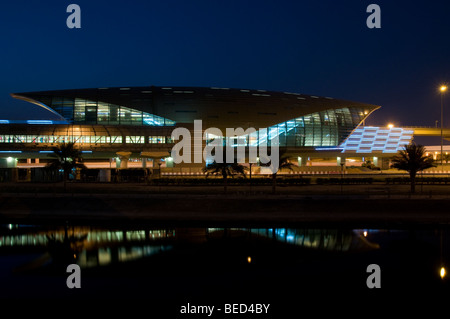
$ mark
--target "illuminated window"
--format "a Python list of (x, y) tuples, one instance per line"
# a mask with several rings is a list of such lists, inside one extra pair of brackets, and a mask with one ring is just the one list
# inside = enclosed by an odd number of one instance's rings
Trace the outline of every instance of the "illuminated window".
[[(77, 99), (67, 100), (60, 98), (54, 98), (51, 107), (69, 121), (78, 124), (92, 124), (115, 125), (139, 125), (162, 126), (174, 126), (176, 122), (160, 116), (154, 115), (138, 110), (126, 107), (99, 101), (98, 102), (76, 98)], [(194, 93), (194, 91), (182, 91), (182, 93)], [(147, 93), (152, 91), (144, 91)]]
[(122, 138), (122, 136), (111, 136), (111, 143), (123, 143)]
[(154, 144), (159, 144), (166, 143), (166, 137), (164, 136), (149, 136), (149, 143)]
[(126, 143), (145, 143), (145, 137), (143, 136), (126, 136), (126, 140), (125, 138)]
[(357, 110), (352, 111), (348, 108), (332, 109), (319, 112), (313, 113), (294, 119), (260, 130), (245, 137), (250, 146), (257, 146), (266, 143), (270, 146), (275, 137), (278, 137), (280, 146), (295, 146), (299, 147), (322, 146), (337, 146), (358, 126), (365, 116), (360, 116), (361, 112)]
[(101, 102), (98, 103), (97, 112), (97, 122), (100, 124), (108, 124), (109, 122), (110, 111), (109, 104)]

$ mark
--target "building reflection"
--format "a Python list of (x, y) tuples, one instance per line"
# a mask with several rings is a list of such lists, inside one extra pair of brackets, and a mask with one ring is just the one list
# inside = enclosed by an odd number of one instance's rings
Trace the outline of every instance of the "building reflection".
[(268, 228), (186, 228), (164, 229), (99, 229), (88, 227), (67, 227), (52, 228), (30, 227), (18, 225), (8, 225), (0, 230), (0, 251), (14, 250), (15, 252), (35, 250), (44, 253), (52, 263), (65, 264), (76, 263), (83, 268), (94, 267), (126, 262), (161, 253), (168, 250), (179, 244), (197, 244), (210, 241), (219, 238), (229, 238), (244, 237), (263, 242), (269, 239), (281, 243), (312, 249), (328, 251), (348, 251), (376, 249), (378, 245), (367, 240), (361, 232), (349, 230), (310, 229)]
[(359, 231), (349, 230), (319, 229), (301, 229), (279, 228), (230, 228), (226, 229), (222, 228), (208, 228), (207, 231), (209, 237), (241, 235), (248, 233), (247, 236), (270, 238), (279, 242), (314, 249), (329, 251), (341, 251), (364, 250), (375, 249), (380, 248), (378, 244), (369, 242)]
[(37, 227), (29, 227), (17, 225), (8, 225), (6, 234), (4, 230), (0, 233), (0, 250), (22, 252), (36, 251), (45, 252), (53, 263), (65, 264), (76, 263), (82, 268), (108, 265), (115, 262), (126, 262), (154, 254), (171, 248), (172, 242), (175, 237), (175, 231), (167, 229), (149, 230), (117, 230), (95, 229), (87, 227), (64, 227), (52, 229), (48, 229)]

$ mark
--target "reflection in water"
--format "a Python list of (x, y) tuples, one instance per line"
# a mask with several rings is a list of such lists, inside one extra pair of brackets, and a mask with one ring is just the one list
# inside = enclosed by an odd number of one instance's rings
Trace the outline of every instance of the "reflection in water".
[(64, 227), (45, 229), (47, 228), (34, 227), (8, 224), (9, 231), (0, 231), (0, 251), (13, 249), (16, 251), (34, 249), (38, 251), (45, 250), (45, 254), (23, 269), (35, 268), (46, 264), (50, 262), (56, 264), (66, 264), (76, 263), (83, 268), (108, 265), (115, 262), (126, 262), (154, 254), (171, 248), (171, 241), (175, 235), (175, 230), (114, 230), (94, 229), (87, 227)]
[[(368, 241), (360, 231), (319, 229), (259, 228), (193, 228), (137, 230), (110, 230), (85, 227), (63, 227), (53, 228), (29, 227), (17, 225), (8, 225), (6, 230), (0, 231), (0, 249), (24, 249), (28, 248), (45, 249), (52, 262), (65, 264), (76, 263), (83, 267), (103, 266), (112, 263), (129, 261), (159, 253), (173, 247), (175, 243), (204, 242), (218, 238), (228, 238), (241, 236), (250, 237), (257, 240), (267, 238), (289, 245), (301, 246), (307, 248), (329, 251), (346, 251), (376, 249), (378, 245)], [(251, 263), (251, 257), (248, 257), (248, 263)]]
[(227, 236), (239, 235), (245, 232), (258, 236), (276, 239), (278, 241), (301, 246), (320, 249), (343, 251), (365, 247), (377, 248), (377, 245), (366, 240), (367, 231), (362, 232), (357, 230), (352, 231), (324, 229), (299, 229), (277, 228), (209, 228), (204, 229), (194, 228), (187, 228), (175, 230), (112, 230), (94, 229), (87, 227), (65, 227), (53, 229), (42, 229), (38, 227), (26, 227), (18, 225), (7, 226), (14, 232), (0, 232), (0, 249), (7, 247), (45, 246), (61, 244), (69, 246), (76, 251), (81, 245), (85, 250), (121, 243), (133, 243), (152, 242), (177, 238), (185, 240), (191, 240), (200, 236), (202, 241), (212, 237), (218, 232)]
[(107, 265), (111, 263), (121, 262), (125, 262), (141, 258), (155, 254), (160, 253), (164, 251), (172, 248), (172, 246), (159, 245), (159, 246), (126, 247), (99, 248), (98, 250), (86, 250), (81, 253), (77, 261), (80, 267), (90, 267), (103, 266)]
[(271, 238), (280, 242), (293, 245), (322, 250), (335, 251), (345, 251), (360, 250), (375, 249), (380, 248), (378, 244), (369, 242), (360, 231), (324, 229), (300, 229), (278, 228), (250, 229), (238, 228), (222, 229), (224, 228), (208, 228), (207, 231), (211, 238), (215, 233), (219, 233), (223, 236), (233, 236), (233, 232), (236, 235), (245, 231), (250, 232), (251, 234), (267, 238)]
[(87, 235), (81, 235), (77, 236), (73, 233), (69, 237), (67, 227), (64, 227), (64, 235), (61, 239), (54, 234), (46, 234), (47, 240), (48, 253), (55, 263), (68, 265), (76, 262), (77, 254), (83, 250), (83, 244), (86, 239)]
[[(169, 228), (165, 229), (139, 228), (103, 228), (72, 226), (60, 227), (12, 225), (0, 226), (0, 265), (18, 274), (29, 275), (31, 270), (35, 278), (49, 279), (43, 275), (65, 274), (66, 264), (75, 263), (86, 270), (84, 279), (89, 283), (107, 295), (117, 293), (100, 287), (103, 281), (96, 278), (119, 278), (126, 287), (128, 279), (132, 288), (139, 287), (146, 297), (148, 292), (146, 287), (157, 282), (162, 284), (165, 293), (174, 293), (183, 296), (193, 291), (200, 296), (209, 296), (211, 289), (219, 293), (269, 293), (276, 297), (279, 286), (289, 291), (291, 283), (308, 290), (317, 291), (322, 287), (331, 288), (343, 285), (357, 289), (366, 288), (366, 269), (369, 264), (379, 264), (383, 269), (383, 281), (399, 288), (410, 287), (412, 277), (415, 287), (437, 288), (448, 287), (447, 262), (445, 248), (450, 242), (444, 231), (391, 230), (387, 231), (364, 229), (349, 230), (343, 229), (273, 228)], [(210, 282), (221, 282), (217, 289)], [(11, 276), (10, 282), (21, 276)], [(175, 285), (178, 291), (171, 291)]]
[[(181, 228), (174, 230), (163, 229), (155, 230), (109, 230), (84, 227), (63, 227), (50, 229), (9, 225), (6, 233), (0, 233), (0, 249), (22, 249), (31, 248), (45, 250), (44, 254), (21, 268), (21, 270), (38, 268), (48, 264), (65, 265), (76, 263), (83, 268), (87, 268), (127, 262), (163, 252), (172, 249), (174, 245), (179, 244), (194, 243), (198, 244), (203, 242), (212, 241), (217, 238), (230, 238), (243, 237), (257, 240), (270, 239), (287, 245), (298, 246), (310, 249), (329, 251), (361, 251), (379, 248), (377, 244), (370, 243), (366, 238), (356, 231), (296, 229), (278, 228), (255, 229), (251, 228)], [(246, 260), (249, 264), (253, 261), (249, 255)]]

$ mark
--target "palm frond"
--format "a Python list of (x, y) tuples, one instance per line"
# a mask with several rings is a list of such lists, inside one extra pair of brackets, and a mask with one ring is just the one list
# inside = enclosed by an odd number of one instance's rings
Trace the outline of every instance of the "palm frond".
[[(290, 163), (290, 158), (287, 154), (286, 156), (286, 150), (282, 150), (279, 152), (278, 163), (278, 170), (285, 169), (287, 169), (291, 171), (295, 168), (293, 167), (298, 167), (297, 165), (291, 162)], [(260, 162), (260, 166), (266, 167), (270, 167), (272, 166), (272, 162), (267, 159), (263, 162), (267, 162), (265, 163)], [(275, 174), (278, 172), (274, 173)]]
[(53, 158), (47, 163), (46, 167), (49, 169), (60, 169), (64, 170), (65, 175), (75, 168), (87, 168), (82, 162), (81, 152), (75, 148), (75, 143), (66, 143), (52, 149), (53, 151), (49, 156)]
[(400, 170), (404, 170), (408, 172), (416, 172), (424, 170), (428, 168), (435, 167), (433, 159), (425, 155), (426, 154), (426, 150), (424, 146), (413, 143), (405, 146), (403, 150), (399, 151), (397, 155), (392, 158), (391, 163), (391, 168), (395, 168)]
[(219, 163), (215, 161), (214, 162), (206, 165), (202, 170), (206, 173), (206, 178), (210, 175), (221, 175), (225, 178), (229, 176), (233, 177), (235, 175), (240, 175), (244, 177), (246, 177), (245, 171), (247, 170), (247, 167), (239, 163), (235, 162), (231, 163), (227, 163), (224, 161), (223, 163)]

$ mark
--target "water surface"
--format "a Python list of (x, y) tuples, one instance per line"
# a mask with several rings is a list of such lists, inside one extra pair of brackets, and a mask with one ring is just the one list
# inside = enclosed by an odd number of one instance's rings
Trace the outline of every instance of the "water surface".
[[(169, 302), (167, 310), (175, 314), (185, 302), (201, 304), (246, 303), (271, 303), (276, 311), (294, 311), (298, 303), (308, 306), (314, 303), (345, 302), (350, 300), (365, 304), (397, 296), (416, 298), (429, 295), (447, 296), (449, 291), (449, 276), (442, 277), (441, 269), (449, 270), (450, 233), (446, 227), (435, 229), (379, 229), (275, 228), (160, 227), (134, 225), (125, 227), (93, 227), (78, 225), (27, 225), (7, 224), (0, 227), (0, 298), (118, 299), (123, 300), (145, 300), (156, 306)], [(65, 270), (70, 263), (81, 266), (81, 289), (70, 289), (65, 285), (68, 274)], [(370, 274), (366, 268), (372, 264), (379, 265), (381, 270), (381, 288), (368, 288), (366, 281)]]

